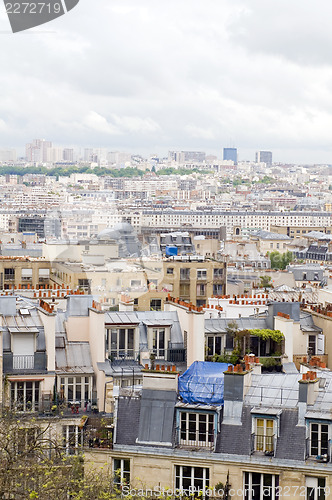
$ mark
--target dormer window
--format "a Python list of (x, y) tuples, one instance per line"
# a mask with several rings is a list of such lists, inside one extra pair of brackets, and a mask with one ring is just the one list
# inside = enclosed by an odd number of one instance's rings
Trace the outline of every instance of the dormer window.
[(267, 454), (274, 453), (274, 440), (275, 436), (274, 431), (274, 420), (265, 418), (256, 418), (255, 421), (256, 430), (255, 437), (255, 451), (259, 451), (263, 452)]
[(127, 358), (132, 359), (134, 356), (134, 346), (135, 328), (125, 326), (120, 328), (118, 327), (114, 327), (112, 328), (106, 327), (106, 341), (105, 339), (106, 347), (106, 358), (116, 359)]
[(185, 446), (212, 448), (214, 447), (215, 427), (215, 415), (212, 413), (181, 411), (180, 416), (179, 444)]
[(35, 333), (27, 332), (11, 332), (11, 348), (13, 355), (13, 369), (17, 370), (32, 369), (34, 368), (35, 338)]
[(275, 456), (276, 447), (279, 430), (279, 420), (281, 412), (281, 409), (265, 408), (255, 408), (250, 412), (253, 414), (252, 419), (252, 440), (251, 445), (252, 453), (260, 453), (269, 456)]
[(326, 462), (330, 460), (329, 439), (329, 427), (328, 423), (314, 422), (310, 422), (309, 452), (309, 456), (317, 458), (321, 457), (321, 461), (325, 459)]

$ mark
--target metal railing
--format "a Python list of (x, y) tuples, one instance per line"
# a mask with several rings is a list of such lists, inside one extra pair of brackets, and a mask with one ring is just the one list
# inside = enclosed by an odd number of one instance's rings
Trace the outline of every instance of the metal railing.
[(332, 451), (331, 440), (323, 439), (325, 440), (313, 440), (308, 437), (307, 439), (306, 437), (305, 459), (312, 459), (318, 462), (322, 462), (324, 463), (328, 462), (332, 462)]
[(98, 405), (98, 400), (93, 399), (92, 401), (82, 401), (60, 400), (56, 401), (46, 400), (42, 400), (39, 404), (39, 412), (45, 414), (45, 416), (84, 416), (82, 415), (90, 416), (99, 414)]
[(268, 435), (252, 433), (251, 436), (251, 454), (258, 452), (264, 453), (267, 456), (275, 456), (277, 438), (275, 434), (271, 435)]
[(125, 350), (119, 350), (108, 352), (108, 357), (111, 362), (117, 363), (125, 361), (140, 361), (141, 351), (145, 358), (147, 358), (153, 354), (156, 361), (164, 361), (176, 363), (177, 362), (186, 362), (186, 350), (183, 346), (181, 347), (174, 347), (162, 349), (151, 349), (143, 351)]
[(33, 369), (34, 367), (34, 355), (13, 355), (13, 369), (16, 370)]

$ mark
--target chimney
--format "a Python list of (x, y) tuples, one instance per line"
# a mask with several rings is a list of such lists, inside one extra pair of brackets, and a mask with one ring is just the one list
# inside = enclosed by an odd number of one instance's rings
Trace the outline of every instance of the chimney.
[(252, 370), (242, 371), (242, 365), (236, 365), (233, 370), (224, 372), (224, 400), (223, 423), (230, 425), (242, 425), (241, 416), (242, 418), (242, 410), (244, 398), (251, 384), (251, 380)]
[(315, 371), (309, 371), (302, 374), (302, 378), (299, 382), (298, 405), (299, 410), (298, 419), (298, 425), (305, 426), (305, 414), (307, 410), (308, 405), (310, 406), (314, 404), (317, 398), (319, 391), (319, 380)]
[(156, 365), (157, 370), (142, 371), (143, 375), (143, 390), (169, 391), (173, 391), (177, 392), (178, 388), (178, 372), (174, 371), (174, 367), (169, 367), (171, 370), (167, 370), (168, 367), (162, 366), (163, 370), (160, 369), (160, 365)]
[(121, 294), (119, 302), (119, 311), (126, 312), (133, 312), (134, 310), (134, 302), (132, 298), (131, 300), (131, 297), (125, 294)]

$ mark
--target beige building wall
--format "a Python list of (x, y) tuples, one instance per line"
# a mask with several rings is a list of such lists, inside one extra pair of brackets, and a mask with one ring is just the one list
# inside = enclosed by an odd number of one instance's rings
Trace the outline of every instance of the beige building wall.
[(205, 318), (204, 312), (188, 311), (188, 308), (174, 303), (165, 302), (165, 311), (175, 311), (177, 312), (184, 338), (184, 345), (187, 350), (187, 368), (195, 361), (205, 361), (205, 328), (204, 326)]
[(40, 318), (43, 324), (45, 333), (45, 338), (47, 357), (47, 370), (51, 372), (55, 372), (55, 317), (56, 317), (55, 313), (49, 313), (44, 310), (40, 308), (40, 313), (39, 311)]
[(204, 457), (195, 457), (195, 453), (185, 454), (177, 457), (172, 449), (170, 456), (151, 452), (147, 453), (143, 448), (141, 452), (128, 452), (116, 449), (111, 451), (97, 450), (87, 450), (85, 454), (85, 466), (98, 468), (107, 465), (111, 467), (114, 458), (130, 459), (131, 487), (137, 490), (155, 489), (156, 488), (175, 489), (175, 465), (209, 468), (210, 476), (209, 484), (212, 489), (219, 483), (225, 484), (229, 475), (230, 490), (231, 499), (244, 500), (244, 473), (247, 472), (279, 475), (279, 485), (284, 496), (298, 500), (305, 498), (305, 491), (306, 477), (324, 477), (326, 481), (326, 488), (332, 488), (332, 475), (329, 470), (325, 470), (320, 466), (319, 471), (315, 462), (307, 462), (301, 466), (283, 465), (281, 460), (277, 465), (273, 465), (269, 460), (264, 463), (252, 463), (249, 458), (244, 462), (237, 461), (235, 456), (227, 460), (223, 460), (216, 455), (208, 454)]
[(323, 332), (325, 336), (325, 351), (328, 356), (328, 360), (327, 367), (332, 370), (332, 318), (316, 312), (309, 310), (312, 315), (315, 325), (322, 328)]
[(278, 239), (271, 239), (267, 240), (263, 239), (259, 239), (256, 241), (256, 245), (258, 249), (264, 256), (268, 253), (266, 252), (272, 252), (277, 251), (280, 253), (284, 253), (288, 251), (288, 245), (291, 240), (287, 241)]
[(89, 312), (89, 317), (87, 322), (88, 326), (88, 338), (93, 366), (96, 378), (96, 386), (98, 397), (98, 405), (99, 411), (104, 411), (105, 384), (106, 380), (104, 372), (98, 369), (97, 363), (105, 361), (105, 318), (104, 313), (90, 309)]

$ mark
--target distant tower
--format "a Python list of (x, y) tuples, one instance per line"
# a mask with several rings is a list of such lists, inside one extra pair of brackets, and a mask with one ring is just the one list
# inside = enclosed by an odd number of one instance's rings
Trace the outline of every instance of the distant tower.
[(230, 160), (234, 162), (234, 164), (237, 164), (237, 148), (224, 148), (223, 151), (223, 160)]
[(266, 163), (266, 165), (272, 165), (272, 152), (268, 151), (260, 151), (256, 152), (256, 163)]

